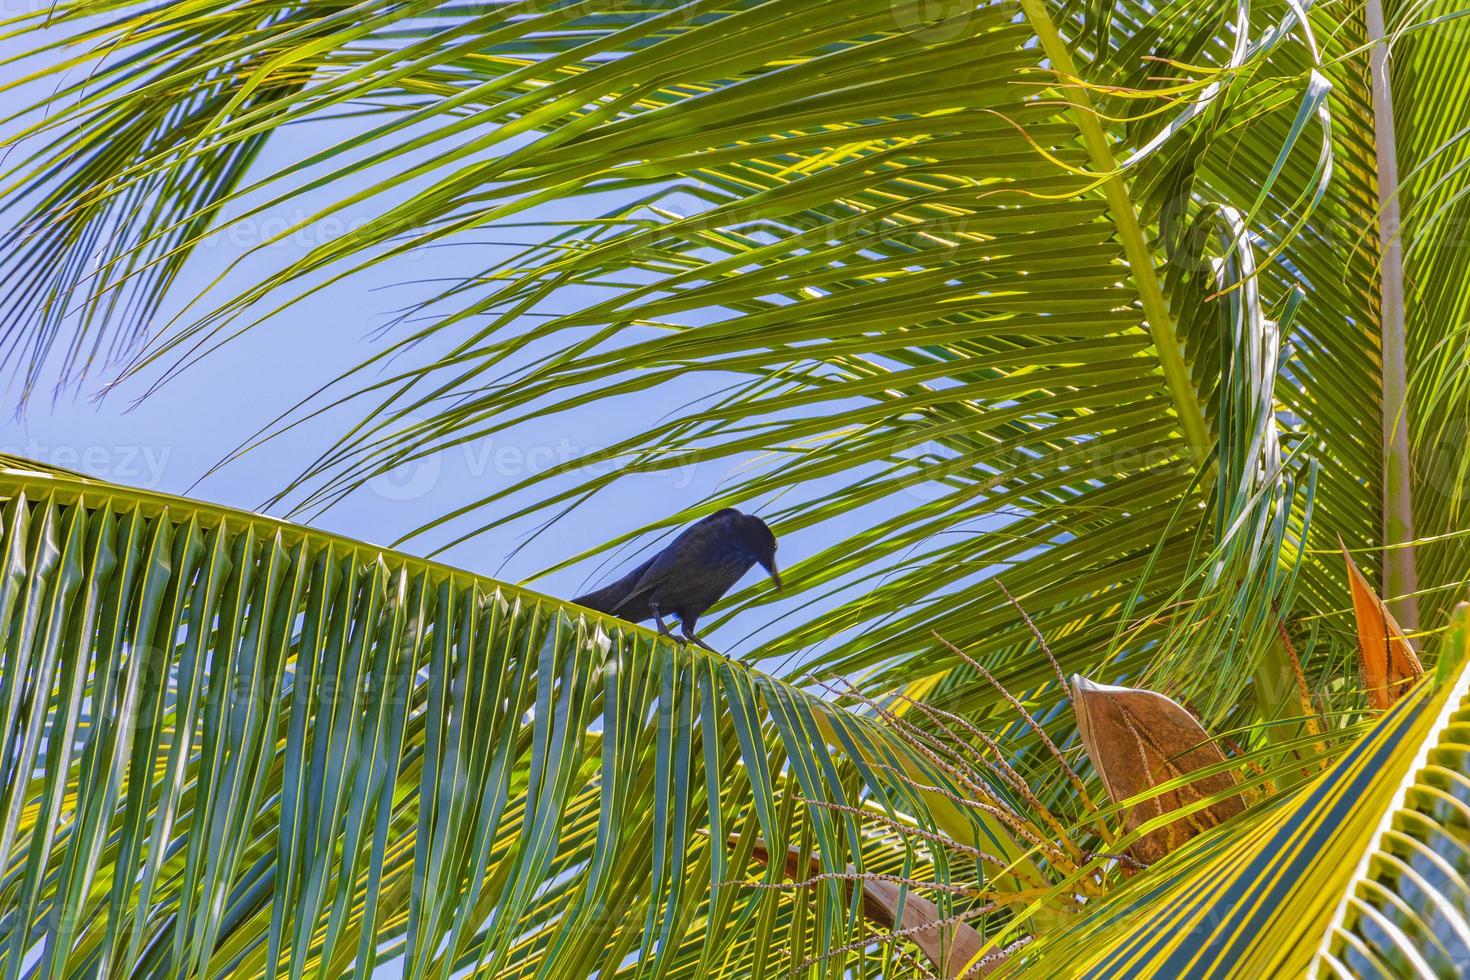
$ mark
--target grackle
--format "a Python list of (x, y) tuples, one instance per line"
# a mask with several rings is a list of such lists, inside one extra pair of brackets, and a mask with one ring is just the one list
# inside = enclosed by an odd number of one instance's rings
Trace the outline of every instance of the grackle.
[(662, 617), (667, 613), (679, 617), (683, 641), (692, 641), (709, 651), (713, 649), (694, 633), (698, 618), (717, 601), (757, 562), (769, 572), (778, 589), (782, 586), (775, 562), (776, 538), (762, 519), (731, 509), (722, 509), (687, 528), (666, 548), (613, 583), (572, 600), (576, 604), (634, 622), (654, 619), (661, 634), (672, 635)]

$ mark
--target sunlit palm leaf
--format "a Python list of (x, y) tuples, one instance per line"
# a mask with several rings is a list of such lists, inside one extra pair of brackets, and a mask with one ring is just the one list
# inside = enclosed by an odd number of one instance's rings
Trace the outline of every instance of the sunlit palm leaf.
[[(694, 375), (713, 393), (580, 462), (616, 464), (613, 475), (500, 487), (424, 531), (433, 544), (586, 499), (624, 476), (709, 460), (768, 460), (665, 525), (733, 500), (763, 504), (782, 532), (840, 526), (843, 536), (792, 569), (805, 599), (838, 592), (844, 603), (799, 616), (762, 654), (816, 653), (801, 669), (828, 675), (870, 669), (882, 688), (918, 681), (946, 706), (994, 720), (1001, 699), (928, 638), (936, 625), (1022, 692), (1050, 683), (1027, 630), (986, 578), (1001, 575), (1070, 667), (1160, 683), (1220, 729), (1301, 705), (1289, 666), (1298, 640), (1317, 687), (1356, 710), (1360, 693), (1335, 684), (1351, 647), (1332, 535), (1368, 544), (1382, 527), (1373, 123), (1359, 12), (1330, 4), (960, 4), (938, 19), (870, 0), (681, 5), (106, 3), (59, 4), (46, 15), (109, 58), (68, 51), (29, 84), (45, 93), (3, 184), (34, 207), (5, 250), (6, 350), (33, 383), (56, 344), (73, 373), (135, 343), (188, 254), (222, 214), (267, 215), (326, 187), (337, 202), (301, 225), (362, 205), (373, 218), (168, 326), (135, 365), (179, 364), (328, 281), (536, 214), (540, 202), (607, 190), (624, 202), (424, 300), (418, 326), (338, 386), (364, 417), (286, 496), (309, 511), (401, 461), (635, 391), (670, 392)], [(5, 475), (0, 682), (0, 961), (11, 976), (136, 965), (154, 973), (340, 972), (400, 958), (410, 977), (476, 969), (503, 976), (759, 973), (841, 948), (861, 927), (843, 888), (715, 888), (727, 879), (780, 877), (725, 840), (764, 841), (825, 865), (958, 877), (939, 857), (859, 838), (851, 822), (802, 798), (888, 803), (1015, 858), (1008, 836), (910, 788), (925, 762), (876, 727), (757, 672), (659, 644), (641, 630), (587, 622), (553, 601), (403, 556), (215, 508), (14, 468)], [(1423, 682), (1334, 768), (1274, 807), (1257, 808), (1147, 870), (1077, 929), (1027, 947), (1038, 973), (1075, 961), (1109, 973), (1305, 969), (1327, 936), (1340, 963), (1387, 964), (1447, 920), (1417, 918), (1401, 846), (1442, 855), (1452, 824), (1418, 806), (1456, 762), (1413, 775), (1464, 696), (1462, 676), (1437, 695)], [(1411, 391), (1421, 532), (1458, 534), (1466, 466), (1463, 320), (1465, 169), (1454, 150), (1466, 124), (1455, 5), (1390, 4), (1409, 228)], [(246, 172), (265, 137), (286, 124), (352, 113), (375, 125), (274, 173)], [(1438, 629), (1470, 566), (1457, 536), (1422, 549), (1427, 626)]]
[[(1246, 244), (1187, 183), (1171, 214), (1188, 241), (1145, 227), (1161, 204), (1149, 165), (1103, 179), (1128, 150), (1086, 106), (1099, 95), (1057, 81), (1067, 42), (1045, 4), (958, 6), (927, 22), (885, 2), (772, 0), (728, 7), (698, 3), (670, 10), (508, 4), (479, 11), (434, 7), (348, 18), (333, 10), (247, 32), (239, 46), (272, 53), (182, 156), (85, 167), (95, 194), (119, 194), (140, 174), (187, 174), (210, 154), (264, 128), (368, 99), (387, 107), (381, 126), (226, 198), (247, 216), (337, 179), (361, 187), (340, 205), (377, 207), (375, 219), (317, 247), (164, 336), (148, 357), (169, 359), (225, 336), (318, 282), (534, 213), (539, 201), (606, 189), (637, 199), (432, 296), (418, 311), (429, 320), (339, 387), (365, 389), (364, 421), (313, 465), (288, 499), (307, 508), (328, 504), (383, 469), (622, 394), (670, 392), (695, 375), (718, 391), (650, 426), (639, 414), (621, 442), (518, 484), (493, 487), (431, 541), (583, 501), (622, 477), (716, 460), (763, 460), (719, 495), (666, 519), (669, 525), (731, 500), (765, 506), (781, 532), (844, 530), (791, 570), (794, 589), (851, 599), (801, 616), (761, 648), (771, 658), (802, 654), (819, 673), (881, 669), (880, 688), (957, 665), (927, 649), (930, 629), (965, 643), (982, 640), (1006, 683), (1021, 690), (1045, 680), (1014, 614), (982, 580), (1001, 569), (1071, 667), (1091, 672), (1117, 652), (1119, 614), (1142, 618), (1123, 646), (1135, 671), (1151, 662), (1217, 718), (1276, 697), (1245, 692), (1277, 605), (1289, 611), (1293, 563), (1276, 572), (1278, 548), (1303, 534), (1308, 499), (1273, 454), (1274, 296), (1207, 297), (1250, 271)], [(1235, 69), (1187, 84), (1166, 114), (1204, 147), (1255, 115), (1260, 92), (1287, 126), (1251, 147), (1279, 165), (1300, 221), (1323, 182), (1324, 90), (1308, 71), (1317, 49), (1296, 36), (1290, 9), (1236, 25), (1231, 5), (1201, 1), (1173, 11), (1162, 54), (1199, 55)], [(160, 35), (165, 92), (192, 88), (192, 30), (172, 23)], [(282, 72), (310, 80), (267, 110), (244, 101)], [(1192, 671), (1185, 653), (1195, 641), (1225, 650), (1222, 670)], [(1214, 485), (1205, 458), (1218, 438), (1230, 478)], [(70, 111), (89, 120), (110, 102), (83, 96)], [(968, 691), (977, 714), (995, 706), (983, 686)], [(415, 364), (407, 344), (449, 352)], [(1201, 492), (1216, 499), (1212, 520), (1194, 506)], [(587, 478), (574, 468), (604, 463), (615, 471)], [(1178, 608), (1192, 609), (1186, 629), (1168, 629)], [(337, 168), (307, 182), (306, 165)], [(1299, 50), (1275, 67), (1279, 46)]]
[[(1382, 817), (1342, 896), (1313, 968), (1314, 976), (1369, 977), (1432, 977), (1459, 974), (1470, 960), (1470, 921), (1467, 917), (1466, 881), (1470, 871), (1465, 829), (1470, 822), (1470, 763), (1466, 760), (1463, 729), (1470, 716), (1470, 704), (1452, 691), (1433, 730), (1420, 744), (1419, 753)], [(1461, 662), (1470, 651), (1470, 619), (1463, 606), (1447, 638), (1449, 653), (1441, 653), (1446, 662)]]
[[(1304, 974), (1321, 952), (1353, 961), (1347, 975), (1363, 975), (1358, 968), (1389, 964), (1387, 975), (1404, 976), (1394, 965), (1414, 962), (1403, 941), (1441, 965), (1450, 962), (1441, 946), (1464, 950), (1436, 904), (1425, 901), (1420, 868), (1437, 866), (1463, 852), (1452, 836), (1463, 807), (1453, 801), (1470, 770), (1460, 748), (1460, 726), (1470, 694), (1463, 622), (1441, 655), (1456, 665), (1446, 684), (1425, 678), (1328, 770), (1277, 805), (1261, 808), (1212, 835), (1201, 837), (1137, 877), (1086, 916), (1078, 926), (1028, 947), (1014, 975), (1055, 976), (1055, 962), (1067, 962), (1073, 976), (1144, 977), (1291, 976)], [(1402, 873), (1406, 853), (1415, 861), (1410, 873)], [(1453, 888), (1441, 874), (1431, 871), (1437, 884)]]
[(1016, 855), (1019, 849), (939, 796), (930, 809), (910, 783), (950, 786), (945, 775), (878, 727), (766, 676), (508, 586), (380, 549), (258, 517), (6, 461), (0, 473), (0, 623), (0, 969), (8, 977), (136, 970), (150, 976), (373, 974), (374, 963), (395, 963), (410, 978), (472, 968), (489, 976), (583, 976), (598, 970), (707, 976), (705, 964), (734, 962), (756, 972), (858, 943), (836, 966), (889, 948), (863, 942), (842, 882), (794, 891), (741, 887), (739, 881), (780, 880), (744, 847), (725, 853), (730, 832), (815, 854), (825, 870), (948, 876), (948, 870), (899, 840), (859, 837), (853, 819), (803, 800), (900, 808), (952, 836)]

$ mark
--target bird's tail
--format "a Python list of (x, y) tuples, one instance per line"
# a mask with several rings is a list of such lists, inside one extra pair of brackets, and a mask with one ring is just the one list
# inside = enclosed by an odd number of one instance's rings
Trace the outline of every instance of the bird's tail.
[(601, 589), (576, 597), (570, 601), (577, 605), (606, 614), (614, 615), (626, 596), (628, 590), (619, 581)]
[(643, 576), (655, 559), (650, 558), (617, 580), (602, 588), (574, 598), (572, 603), (610, 615), (619, 615), (629, 619), (628, 602)]

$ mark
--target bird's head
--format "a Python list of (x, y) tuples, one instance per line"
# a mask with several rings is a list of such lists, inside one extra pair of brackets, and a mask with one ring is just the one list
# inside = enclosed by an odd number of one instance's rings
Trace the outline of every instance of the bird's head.
[(776, 562), (777, 541), (775, 535), (764, 521), (753, 515), (740, 514), (740, 527), (741, 537), (750, 554), (770, 575), (779, 591), (781, 587), (781, 581)]

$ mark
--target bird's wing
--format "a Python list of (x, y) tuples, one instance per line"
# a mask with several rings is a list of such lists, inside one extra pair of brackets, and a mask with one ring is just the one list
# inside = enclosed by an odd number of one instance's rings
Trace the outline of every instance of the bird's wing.
[(731, 518), (732, 511), (720, 511), (701, 520), (688, 528), (655, 557), (625, 598), (624, 603), (653, 590), (676, 575), (688, 573), (691, 561), (697, 562), (700, 555), (708, 551), (711, 545), (716, 542)]

